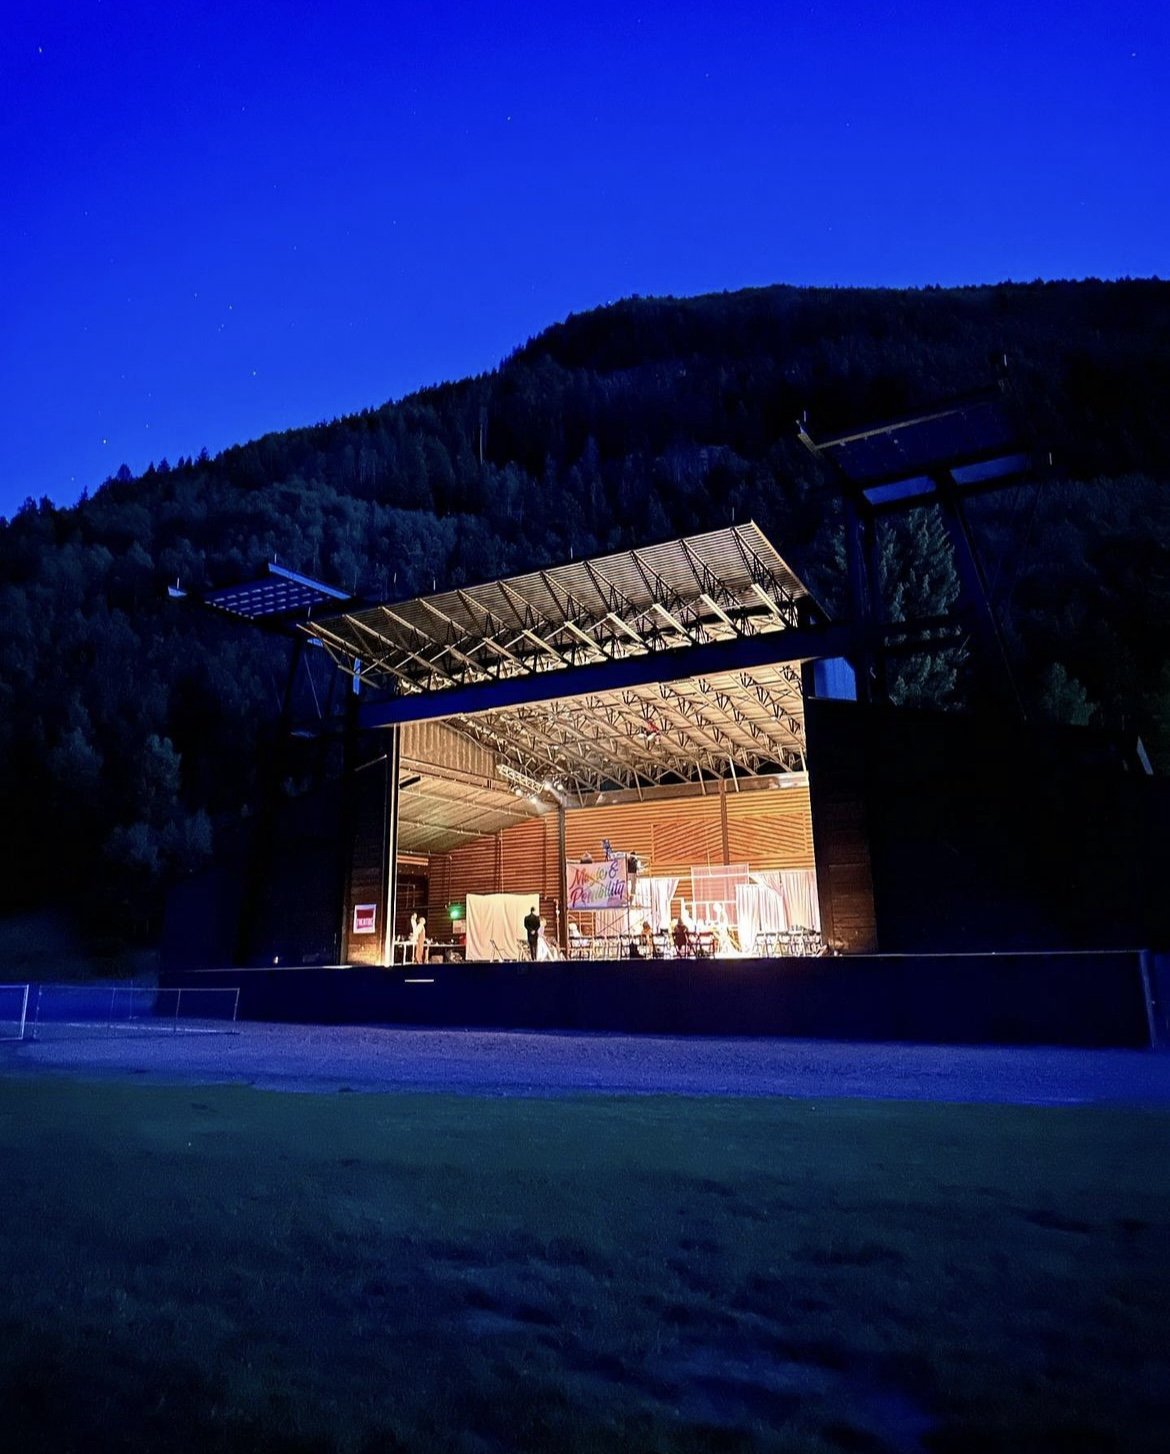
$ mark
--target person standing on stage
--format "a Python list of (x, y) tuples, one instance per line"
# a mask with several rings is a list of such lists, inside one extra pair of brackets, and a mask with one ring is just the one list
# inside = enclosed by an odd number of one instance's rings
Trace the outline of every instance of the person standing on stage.
[(536, 906), (533, 906), (523, 921), (526, 932), (531, 960), (536, 961), (538, 952), (538, 945), (541, 927), (541, 921)]
[(411, 920), (411, 941), (414, 963), (419, 966), (425, 963), (426, 945), (426, 921), (424, 916), (418, 916), (412, 913)]

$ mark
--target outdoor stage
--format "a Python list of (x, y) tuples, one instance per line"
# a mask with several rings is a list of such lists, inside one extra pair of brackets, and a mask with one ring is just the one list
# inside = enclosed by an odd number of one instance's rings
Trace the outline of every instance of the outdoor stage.
[(443, 964), (384, 969), (353, 966), (203, 970), (163, 975), (162, 986), (240, 987), (240, 1019), (329, 1024), (375, 1024), (715, 1036), (727, 1035), (948, 1044), (1030, 1044), (1139, 1048), (1151, 1045), (1152, 1030), (1146, 987), (1150, 968), (1136, 951), (1076, 953), (944, 956), (870, 956), (769, 959)]
[[(830, 619), (755, 524), (750, 523), (404, 601), (364, 604), (274, 565), (268, 579), (210, 592), (204, 604), (295, 640), (283, 710), (290, 755), (272, 754), (264, 809), (241, 830), (239, 849), (171, 893), (164, 947), (164, 986), (240, 986), (240, 1017), (274, 1021), (968, 1044), (1140, 1047), (1163, 1043), (1167, 1032), (1156, 959), (1104, 946), (1163, 944), (1167, 801), (1133, 750), (1081, 729), (1004, 727), (1000, 710), (949, 714), (854, 699), (867, 638)], [(300, 796), (284, 796), (298, 779), (291, 743), (302, 741), (340, 773)], [(305, 678), (320, 723), (297, 728), (295, 684)], [(522, 962), (519, 948), (543, 930), (552, 959)], [(657, 958), (689, 943), (716, 957)], [(633, 938), (655, 958), (626, 958)], [(426, 966), (400, 963), (409, 945)], [(332, 688), (345, 698), (331, 718)]]

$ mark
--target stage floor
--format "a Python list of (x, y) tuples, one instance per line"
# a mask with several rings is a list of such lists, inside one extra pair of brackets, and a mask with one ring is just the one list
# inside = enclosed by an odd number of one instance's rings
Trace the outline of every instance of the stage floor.
[(402, 965), (387, 969), (340, 966), (220, 969), (163, 974), (161, 986), (240, 987), (240, 1019), (279, 1022), (587, 1031), (677, 1035), (790, 1037), (855, 1041), (949, 1044), (1041, 1044), (1104, 1047), (1148, 1047), (1151, 1035), (1139, 953), (1123, 952), (937, 956), (878, 956), (753, 959), (578, 961)]

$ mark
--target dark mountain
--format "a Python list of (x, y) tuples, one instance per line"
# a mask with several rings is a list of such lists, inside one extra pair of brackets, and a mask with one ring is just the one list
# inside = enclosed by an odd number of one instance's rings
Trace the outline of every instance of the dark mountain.
[[(207, 585), (255, 574), (272, 558), (373, 598), (397, 597), (754, 517), (821, 596), (834, 601), (841, 587), (835, 489), (796, 440), (795, 421), (804, 410), (820, 432), (877, 418), (987, 383), (995, 357), (1009, 355), (1013, 390), (1056, 465), (1042, 490), (1008, 492), (981, 505), (977, 519), (986, 566), (1024, 692), (1037, 712), (1141, 730), (1164, 763), (1170, 755), (1170, 302), (1170, 283), (1089, 281), (922, 291), (767, 289), (681, 300), (637, 298), (566, 320), (527, 343), (491, 374), (423, 392), (358, 416), (263, 438), (211, 458), (157, 465), (135, 480), (124, 471), (70, 510), (31, 501), (0, 530), (0, 817), (8, 827), (11, 863), (0, 890), (4, 907), (52, 901), (145, 913), (161, 880), (205, 860), (218, 827), (250, 810), (258, 755), (272, 732), (281, 685), (282, 647), (168, 602), (164, 584)], [(954, 579), (935, 521), (923, 511), (912, 530), (890, 534), (884, 553), (891, 601), (905, 610), (946, 600)], [(899, 689), (909, 700), (962, 695), (962, 672), (905, 670)]]

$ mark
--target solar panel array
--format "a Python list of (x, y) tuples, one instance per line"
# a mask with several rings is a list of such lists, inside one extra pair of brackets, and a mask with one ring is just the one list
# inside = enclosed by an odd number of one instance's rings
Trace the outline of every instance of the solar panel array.
[(203, 596), (204, 602), (239, 618), (254, 622), (302, 617), (322, 606), (337, 607), (338, 603), (349, 599), (345, 593), (274, 564), (268, 566), (269, 575), (258, 580), (217, 589)]

